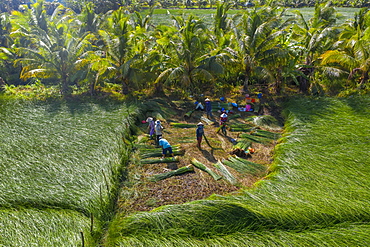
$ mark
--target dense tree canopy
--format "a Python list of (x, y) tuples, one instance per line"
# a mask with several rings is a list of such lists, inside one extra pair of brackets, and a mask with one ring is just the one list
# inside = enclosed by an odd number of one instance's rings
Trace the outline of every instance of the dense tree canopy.
[[(145, 17), (141, 12), (132, 11), (132, 5), (111, 7), (110, 11), (99, 13), (95, 11), (97, 6), (93, 1), (81, 1), (85, 3), (78, 12), (58, 3), (51, 12), (48, 4), (42, 0), (29, 5), (24, 5), (20, 11), (14, 11), (10, 14), (4, 13), (0, 15), (0, 61), (3, 66), (0, 70), (0, 75), (9, 84), (19, 84), (17, 77), (27, 82), (37, 80), (49, 84), (58, 86), (63, 94), (72, 93), (71, 86), (94, 93), (98, 85), (119, 84), (124, 94), (136, 91), (151, 89), (159, 93), (168, 87), (182, 94), (194, 93), (206, 90), (213, 91), (228, 85), (244, 85), (244, 90), (249, 91), (248, 85), (264, 84), (277, 93), (283, 92), (286, 85), (299, 85), (302, 92), (310, 93), (310, 86), (327, 83), (326, 87), (330, 87), (331, 79), (339, 82), (339, 90), (348, 87), (367, 87), (369, 78), (370, 16), (368, 8), (359, 10), (354, 19), (338, 25), (336, 9), (329, 3), (317, 4), (312, 19), (305, 20), (297, 9), (295, 18), (287, 18), (284, 7), (251, 7), (241, 14), (228, 15), (231, 3), (213, 4), (216, 8), (212, 27), (205, 23), (203, 19), (193, 15), (185, 16), (168, 15), (174, 24), (156, 25), (152, 23), (153, 8)], [(66, 6), (74, 1), (65, 1)]]

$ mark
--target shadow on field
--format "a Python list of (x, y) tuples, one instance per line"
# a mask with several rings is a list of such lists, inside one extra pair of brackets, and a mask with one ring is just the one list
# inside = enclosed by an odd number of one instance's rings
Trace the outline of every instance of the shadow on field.
[(59, 112), (67, 110), (72, 115), (84, 113), (94, 113), (94, 107), (92, 106), (98, 107), (102, 109), (107, 112), (114, 111), (118, 109), (122, 108), (123, 105), (126, 105), (126, 103), (112, 101), (108, 101), (104, 99), (84, 99), (76, 98), (70, 97), (72, 98), (58, 99), (54, 99), (48, 100), (45, 104), (47, 112), (51, 114), (51, 115), (55, 115)]
[(361, 97), (353, 97), (344, 99), (343, 100), (348, 106), (352, 108), (353, 112), (355, 115), (359, 115), (362, 117), (363, 117), (365, 113), (370, 114), (370, 102), (369, 98)]

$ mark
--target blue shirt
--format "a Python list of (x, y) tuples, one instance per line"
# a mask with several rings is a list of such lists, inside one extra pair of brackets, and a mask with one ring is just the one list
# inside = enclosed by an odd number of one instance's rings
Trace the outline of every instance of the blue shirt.
[(204, 132), (204, 126), (201, 125), (197, 127), (196, 132), (196, 136), (199, 137), (203, 136)]
[(212, 105), (210, 101), (206, 101), (205, 103), (206, 107), (206, 111), (211, 111), (212, 109)]
[(160, 139), (159, 142), (159, 146), (162, 146), (163, 150), (164, 149), (171, 147), (170, 143), (165, 139)]

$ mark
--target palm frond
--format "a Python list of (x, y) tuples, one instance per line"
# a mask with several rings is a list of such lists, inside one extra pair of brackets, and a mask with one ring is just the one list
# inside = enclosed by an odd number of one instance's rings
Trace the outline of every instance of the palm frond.
[(326, 66), (322, 66), (321, 68), (323, 72), (324, 73), (328, 75), (329, 76), (336, 77), (340, 77), (341, 75), (348, 74), (348, 72), (338, 68)]

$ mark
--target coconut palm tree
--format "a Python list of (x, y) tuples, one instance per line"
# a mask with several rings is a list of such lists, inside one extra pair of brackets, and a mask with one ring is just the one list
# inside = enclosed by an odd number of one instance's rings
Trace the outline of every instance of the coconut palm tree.
[(165, 82), (165, 83), (183, 90), (183, 92), (188, 91), (194, 92), (202, 87), (202, 83), (206, 83), (213, 82), (215, 78), (211, 70), (216, 68), (212, 66), (209, 66), (209, 62), (213, 63), (216, 60), (206, 60), (210, 58), (208, 51), (212, 50), (211, 43), (207, 35), (206, 36), (207, 30), (203, 22), (190, 14), (186, 20), (183, 16), (172, 16), (177, 32), (172, 35), (171, 40), (167, 37), (158, 41), (163, 43), (162, 47), (166, 47), (165, 53), (169, 58), (166, 62), (167, 68), (158, 77), (156, 81), (156, 87), (158, 92), (162, 87), (162, 83)]
[(240, 61), (241, 69), (244, 79), (243, 88), (245, 92), (248, 92), (248, 86), (252, 77), (257, 78), (264, 82), (273, 82), (273, 85), (278, 92), (281, 88), (282, 78), (282, 68), (289, 59), (290, 52), (286, 50), (286, 47), (281, 45), (286, 41), (281, 42), (282, 37), (286, 32), (286, 27), (291, 21), (291, 19), (283, 21), (284, 10), (276, 8), (265, 7), (267, 8), (254, 8), (249, 12), (243, 15), (240, 28), (235, 29), (236, 46), (227, 48), (231, 56)]
[(105, 53), (104, 64), (108, 65), (105, 70), (98, 72), (109, 72), (116, 82), (122, 84), (122, 93), (127, 94), (134, 89), (139, 89), (145, 78), (145, 74), (142, 70), (140, 62), (144, 53), (146, 52), (146, 44), (147, 40), (145, 26), (141, 27), (133, 22), (130, 15), (126, 14), (125, 9), (121, 8), (112, 12), (107, 19), (107, 23), (106, 27), (98, 32), (104, 45), (102, 47)]
[(70, 86), (77, 79), (76, 75), (80, 73), (80, 62), (86, 51), (92, 49), (92, 45), (90, 41), (93, 37), (93, 34), (86, 33), (81, 36), (78, 31), (78, 23), (69, 17), (69, 12), (64, 10), (61, 5), (56, 9), (54, 14), (48, 19), (44, 13), (42, 2), (36, 2), (32, 7), (30, 11), (20, 17), (17, 23), (17, 29), (12, 35), (18, 42), (17, 51), (20, 57), (15, 63), (22, 65), (22, 70), (19, 77), (24, 80), (35, 77), (48, 79), (54, 78), (58, 81), (61, 88), (61, 93), (66, 94), (70, 92)]
[(335, 25), (337, 18), (336, 14), (337, 14), (336, 10), (328, 3), (323, 4), (316, 4), (314, 15), (310, 20), (306, 21), (303, 16), (299, 11), (295, 11), (298, 20), (293, 27), (292, 32), (292, 37), (291, 42), (294, 49), (301, 57), (302, 62), (299, 63), (299, 69), (303, 74), (300, 78), (300, 88), (302, 92), (306, 92), (310, 86), (310, 83), (313, 79), (314, 73), (317, 67), (320, 66), (320, 55), (331, 48), (339, 32)]
[[(359, 11), (355, 16), (354, 21), (347, 22), (343, 26), (343, 30), (339, 36), (339, 40), (335, 45), (336, 49), (333, 49), (326, 52), (321, 56), (322, 60), (321, 65), (325, 66), (325, 72), (333, 76), (338, 76), (344, 73), (348, 75), (348, 82), (356, 77), (361, 85), (369, 81), (370, 65), (370, 11), (365, 8)], [(354, 76), (359, 73), (359, 77)]]

